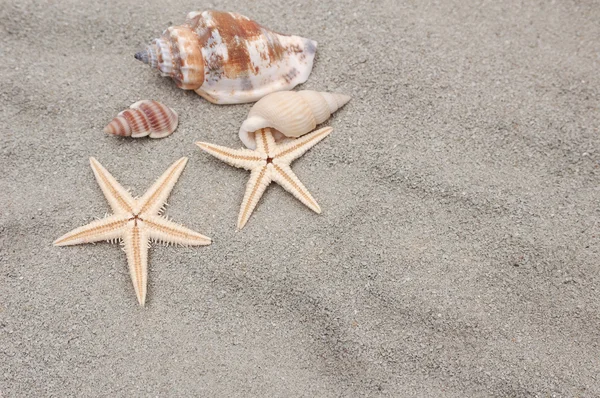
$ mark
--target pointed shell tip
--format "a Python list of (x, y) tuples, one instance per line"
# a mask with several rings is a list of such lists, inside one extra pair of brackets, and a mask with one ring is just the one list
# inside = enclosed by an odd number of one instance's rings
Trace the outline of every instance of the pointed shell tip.
[(343, 94), (336, 93), (335, 96), (340, 108), (350, 101), (351, 100), (351, 96)]
[(141, 52), (137, 52), (134, 56), (134, 58), (146, 64), (148, 64), (148, 55), (147, 51), (139, 51)]

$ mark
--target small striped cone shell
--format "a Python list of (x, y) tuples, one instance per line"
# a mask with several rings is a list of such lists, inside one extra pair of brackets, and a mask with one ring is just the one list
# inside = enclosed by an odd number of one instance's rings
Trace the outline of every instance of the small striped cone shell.
[(352, 97), (343, 94), (320, 92), (306, 90), (297, 92), (291, 91), (276, 92), (263, 97), (251, 108), (247, 118), (243, 123), (239, 131), (240, 140), (250, 149), (256, 149), (255, 132), (263, 128), (271, 128), (277, 130), (275, 135), (278, 136), (277, 132), (286, 137), (295, 138), (313, 131), (317, 125), (328, 119), (332, 113), (346, 104)]
[(178, 123), (178, 116), (175, 111), (161, 103), (153, 100), (142, 100), (131, 105), (130, 108), (119, 113), (104, 129), (104, 133), (121, 136), (129, 136), (136, 138), (148, 136), (151, 138), (163, 138), (173, 133), (177, 127)]

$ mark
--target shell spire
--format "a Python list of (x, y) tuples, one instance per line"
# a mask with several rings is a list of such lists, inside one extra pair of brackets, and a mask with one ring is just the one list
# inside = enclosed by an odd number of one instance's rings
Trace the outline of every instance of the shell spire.
[(135, 58), (148, 65), (159, 70), (162, 76), (170, 76), (180, 88), (194, 91), (209, 101), (218, 104), (229, 104), (253, 102), (272, 92), (289, 90), (307, 80), (311, 72), (317, 45), (315, 41), (303, 37), (279, 34), (240, 14), (216, 11), (190, 12), (184, 24), (167, 28), (161, 37), (154, 39), (146, 49), (135, 54)]
[(142, 100), (131, 105), (130, 108), (121, 112), (104, 128), (104, 132), (108, 134), (122, 136), (129, 136), (136, 138), (147, 136), (151, 138), (163, 138), (173, 133), (177, 127), (178, 123), (178, 116), (176, 112), (162, 103), (151, 100)]
[(351, 97), (347, 95), (338, 93), (334, 93), (320, 92), (323, 97), (327, 103), (331, 114), (332, 114), (337, 110), (344, 106), (344, 105), (350, 101)]
[(136, 59), (144, 63), (144, 64), (148, 64), (149, 62), (148, 51), (144, 50), (139, 52), (134, 55), (135, 59)]
[(342, 94), (305, 90), (296, 92), (290, 91), (273, 93), (266, 96), (253, 105), (249, 112), (248, 117), (243, 123), (239, 131), (239, 137), (246, 146), (251, 149), (256, 149), (255, 132), (264, 128), (271, 128), (276, 130), (275, 137), (283, 136), (291, 138), (295, 138), (313, 131), (317, 125), (325, 121), (337, 110), (346, 104), (352, 97)]

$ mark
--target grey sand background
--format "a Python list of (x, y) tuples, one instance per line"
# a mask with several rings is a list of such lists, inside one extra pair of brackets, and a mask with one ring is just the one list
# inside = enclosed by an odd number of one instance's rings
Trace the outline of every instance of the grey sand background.
[[(385, 1), (374, 3), (351, 1), (150, 2), (4, 1), (0, 4), (0, 151), (0, 396), (255, 396), (600, 397), (600, 276), (600, 132), (600, 6), (595, 1)], [(294, 169), (325, 211), (318, 217), (278, 186), (270, 186), (244, 231), (235, 232), (235, 222), (248, 174), (218, 161), (192, 145), (198, 139), (239, 148), (237, 131), (251, 105), (214, 106), (133, 59), (133, 54), (171, 25), (182, 23), (188, 11), (213, 8), (240, 12), (277, 31), (305, 36), (319, 41), (315, 70), (302, 88), (347, 93), (354, 99), (327, 122), (335, 131), (294, 164)], [(169, 201), (167, 216), (215, 239), (211, 247), (177, 248), (154, 245), (150, 251), (149, 298), (145, 310), (137, 305), (121, 247), (104, 243), (55, 249), (50, 243), (59, 236), (110, 211), (87, 162), (94, 156), (124, 185), (140, 196), (170, 164), (183, 155), (191, 158)], [(181, 119), (177, 132), (164, 140), (126, 140), (104, 135), (101, 128), (120, 111), (140, 99), (157, 99), (176, 109)]]

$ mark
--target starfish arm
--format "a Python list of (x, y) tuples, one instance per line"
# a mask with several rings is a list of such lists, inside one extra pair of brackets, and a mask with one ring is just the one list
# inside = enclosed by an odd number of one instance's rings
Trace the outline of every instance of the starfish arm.
[(151, 215), (159, 214), (163, 209), (167, 199), (174, 186), (186, 165), (188, 159), (183, 157), (171, 165), (151, 187), (146, 192), (143, 197), (139, 200), (140, 206), (138, 214)]
[(272, 129), (268, 128), (264, 128), (255, 132), (255, 138), (258, 152), (270, 155), (272, 151), (276, 148), (276, 146), (273, 133), (277, 132), (281, 135), (277, 130), (273, 131)]
[(315, 200), (288, 165), (278, 163), (273, 163), (272, 180), (276, 182), (293, 195), (309, 208), (317, 213), (321, 213), (321, 209)]
[(273, 154), (272, 158), (278, 158), (281, 162), (289, 164), (294, 160), (297, 159), (331, 133), (333, 129), (330, 127), (325, 127), (315, 131), (277, 147)]
[(130, 193), (120, 185), (117, 181), (95, 158), (91, 157), (89, 161), (97, 181), (115, 214), (130, 213), (132, 212), (134, 200)]
[(152, 216), (144, 219), (144, 226), (147, 227), (148, 234), (151, 239), (162, 242), (187, 246), (210, 245), (212, 239), (160, 216)]
[(149, 244), (148, 234), (136, 223), (131, 222), (128, 226), (126, 232), (123, 236), (124, 250), (126, 254), (129, 267), (130, 275), (139, 304), (144, 307), (147, 290), (147, 274), (148, 252), (148, 242)]
[(70, 232), (62, 236), (55, 241), (54, 245), (58, 246), (77, 245), (75, 244), (90, 243), (105, 240), (112, 240), (120, 238), (124, 232), (128, 219), (127, 215), (114, 215), (106, 218), (94, 221), (84, 226), (77, 228)]
[(236, 150), (225, 147), (203, 142), (197, 142), (196, 145), (206, 152), (228, 164), (235, 167), (251, 170), (265, 160), (262, 159), (267, 157), (262, 155), (259, 152), (247, 149), (240, 149)]
[(252, 170), (250, 178), (247, 184), (245, 193), (238, 217), (238, 223), (237, 225), (238, 229), (242, 229), (246, 223), (264, 192), (271, 181), (271, 174), (269, 168), (265, 166)]

